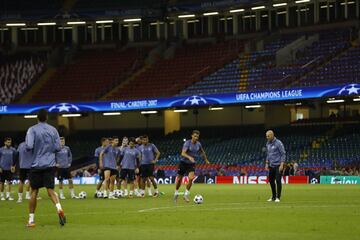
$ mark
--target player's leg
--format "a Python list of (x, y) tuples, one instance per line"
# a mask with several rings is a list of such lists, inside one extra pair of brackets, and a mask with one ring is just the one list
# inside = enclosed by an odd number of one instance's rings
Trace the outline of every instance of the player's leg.
[(30, 186), (29, 175), (30, 169), (20, 169), (19, 178), (18, 195), (18, 202), (21, 202), (22, 200), (23, 190), (25, 184), (25, 186), (26, 194), (25, 199), (29, 200), (30, 198)]
[(9, 170), (7, 178), (8, 191), (6, 193), (6, 199), (10, 201), (13, 201), (14, 200), (11, 196), (12, 180), (12, 174)]
[(275, 168), (271, 167), (269, 167), (269, 181), (272, 192), (272, 197), (267, 201), (274, 201), (276, 198), (276, 188), (275, 184), (276, 172)]
[(133, 196), (135, 185), (136, 183), (135, 170), (127, 169), (127, 177), (129, 182), (130, 188), (129, 197), (132, 198)]
[(109, 199), (116, 199), (116, 197), (114, 195), (114, 188), (116, 175), (115, 171), (113, 171), (115, 172), (111, 171), (110, 181), (109, 190), (110, 188)]
[(25, 180), (25, 186), (26, 192), (25, 199), (29, 200), (30, 198), (30, 181), (28, 178), (26, 182)]
[(104, 172), (104, 190), (105, 188), (104, 194), (104, 198), (107, 198), (109, 191), (110, 178), (111, 172), (111, 171), (107, 169)]
[(277, 190), (276, 199), (275, 201), (278, 202), (280, 201), (282, 189), (282, 175), (280, 171), (279, 172), (279, 167), (274, 168), (276, 169), (276, 186)]
[(66, 199), (63, 192), (63, 179), (61, 179), (61, 181), (59, 177), (59, 189), (60, 199), (62, 199), (62, 200)]
[(60, 201), (57, 194), (54, 190), (55, 184), (54, 179), (55, 173), (54, 175), (54, 170), (50, 168), (43, 171), (42, 178), (42, 183), (43, 185), (47, 190), (48, 195), (55, 206), (56, 207), (59, 219), (59, 223), (63, 226), (66, 222), (66, 220), (64, 212), (60, 203)]
[(121, 190), (121, 182), (120, 177), (118, 174), (116, 177), (116, 188), (119, 190)]
[(37, 204), (38, 189), (34, 188), (32, 188), (30, 196), (29, 205), (29, 218), (28, 222), (27, 227), (35, 227), (35, 212)]
[(177, 173), (176, 181), (175, 185), (176, 185), (174, 196), (174, 201), (176, 204), (179, 194), (179, 189), (180, 189), (183, 177), (186, 172), (186, 168), (184, 163), (182, 162), (180, 162), (179, 166), (178, 175)]
[(179, 195), (179, 189), (180, 189), (183, 176), (184, 175), (178, 174), (176, 178), (176, 184), (175, 184), (176, 186), (174, 196), (174, 201), (176, 204), (177, 200), (177, 199)]
[(127, 173), (125, 169), (121, 169), (120, 173), (120, 177), (122, 181), (124, 192), (123, 196), (125, 197), (128, 196), (127, 181), (126, 179)]
[(74, 186), (72, 176), (69, 168), (67, 168), (66, 171), (66, 177), (68, 180), (69, 188), (72, 200), (73, 199), (78, 199), (78, 198), (75, 194)]
[(63, 188), (63, 181), (65, 178), (64, 172), (63, 170), (65, 169), (58, 168), (57, 171), (59, 183), (59, 189), (60, 199), (64, 200), (65, 199), (66, 199), (64, 195)]
[(3, 170), (0, 174), (0, 195), (1, 201), (5, 201), (4, 190), (4, 185), (5, 181), (4, 178), (4, 174)]
[(140, 176), (140, 190), (139, 197), (144, 197), (145, 195), (145, 194), (146, 178), (141, 175)]
[(23, 188), (24, 184), (24, 169), (20, 169), (19, 173), (19, 177), (18, 192), (18, 199), (17, 203), (21, 203), (22, 201)]
[(29, 176), (31, 187), (31, 191), (29, 203), (29, 218), (28, 222), (26, 226), (29, 227), (35, 227), (35, 212), (37, 204), (38, 191), (43, 185), (43, 176), (42, 178), (43, 171), (33, 170), (31, 170), (29, 174)]
[(156, 197), (159, 195), (158, 187), (156, 181), (155, 182), (155, 178), (154, 176), (150, 176), (150, 179), (149, 177), (151, 184), (152, 182), (153, 188), (154, 186), (154, 191), (155, 191), (153, 196)]
[(148, 177), (146, 173), (146, 165), (141, 165), (140, 168), (140, 197), (145, 197), (145, 190), (148, 178)]
[(98, 170), (99, 177), (99, 181), (97, 185), (96, 186), (96, 191), (94, 195), (95, 198), (97, 198), (97, 195), (99, 191), (100, 193), (104, 180), (104, 171), (102, 170)]
[(148, 189), (148, 195), (151, 196), (152, 196), (151, 183), (149, 177), (147, 177), (146, 182), (146, 186)]
[(136, 196), (140, 196), (140, 191), (139, 191), (141, 184), (141, 178), (139, 174), (136, 174), (135, 177), (134, 184), (134, 188), (135, 194)]
[(122, 179), (121, 181), (122, 181), (123, 192), (123, 196), (125, 197), (128, 196), (127, 182), (126, 179)]
[(71, 176), (69, 176), (70, 178), (68, 179), (69, 183), (69, 189), (71, 194), (71, 198), (76, 199), (78, 199), (78, 196), (75, 195), (75, 192), (73, 182), (73, 178), (72, 180)]
[(190, 196), (190, 192), (195, 174), (194, 170), (192, 169), (188, 174), (188, 184), (186, 185), (186, 189), (184, 195), (184, 199), (187, 203), (188, 202), (190, 201), (189, 196)]
[(21, 203), (22, 202), (22, 198), (23, 190), (24, 183), (21, 177), (20, 176), (18, 187), (18, 198), (17, 203)]
[(122, 196), (126, 197), (125, 196), (125, 191), (126, 189), (126, 194), (127, 196), (126, 183), (126, 174), (124, 174), (124, 170), (122, 168), (120, 171), (120, 180), (119, 180), (122, 186), (123, 191), (122, 189), (121, 192), (122, 190)]
[(48, 195), (55, 206), (57, 210), (59, 218), (59, 222), (61, 226), (65, 225), (66, 221), (65, 215), (60, 203), (60, 201), (57, 194), (54, 190), (55, 189), (47, 188), (47, 191)]

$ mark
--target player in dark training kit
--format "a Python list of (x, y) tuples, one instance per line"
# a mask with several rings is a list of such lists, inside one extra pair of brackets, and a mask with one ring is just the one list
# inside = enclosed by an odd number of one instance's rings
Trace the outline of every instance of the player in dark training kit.
[(38, 124), (35, 125), (29, 128), (26, 135), (26, 148), (28, 151), (32, 151), (33, 155), (30, 174), (31, 196), (29, 203), (29, 219), (27, 227), (35, 227), (35, 211), (37, 204), (37, 198), (40, 188), (45, 187), (49, 196), (56, 207), (59, 218), (59, 223), (63, 226), (66, 222), (66, 218), (58, 197), (54, 190), (55, 180), (54, 182), (55, 174), (54, 168), (56, 164), (55, 157), (55, 153), (61, 150), (60, 139), (58, 132), (54, 127), (46, 123), (47, 119), (47, 111), (41, 109), (38, 114)]
[(200, 154), (208, 165), (209, 163), (207, 156), (201, 144), (198, 140), (200, 135), (200, 131), (194, 129), (191, 136), (191, 140), (188, 140), (184, 143), (181, 154), (182, 157), (180, 161), (178, 172), (176, 185), (176, 189), (174, 195), (174, 200), (175, 204), (179, 195), (179, 189), (181, 185), (182, 179), (185, 174), (188, 174), (189, 181), (186, 187), (184, 198), (185, 202), (189, 202), (190, 191), (195, 174), (195, 169), (196, 159)]

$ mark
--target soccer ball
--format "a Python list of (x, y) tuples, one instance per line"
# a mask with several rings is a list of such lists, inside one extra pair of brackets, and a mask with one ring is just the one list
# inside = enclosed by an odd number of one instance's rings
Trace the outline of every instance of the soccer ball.
[(103, 192), (99, 191), (98, 193), (97, 191), (97, 198), (103, 198), (104, 196)]
[(86, 192), (83, 191), (79, 193), (79, 198), (81, 199), (85, 199), (87, 196)]
[(194, 200), (193, 200), (195, 204), (202, 204), (203, 202), (203, 197), (201, 195), (197, 194), (194, 198)]
[(114, 190), (114, 196), (118, 198), (122, 197), (122, 191), (120, 190)]

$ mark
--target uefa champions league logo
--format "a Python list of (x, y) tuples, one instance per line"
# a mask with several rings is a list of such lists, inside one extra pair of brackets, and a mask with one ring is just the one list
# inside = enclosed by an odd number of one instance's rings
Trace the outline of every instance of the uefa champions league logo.
[(76, 112), (80, 111), (79, 107), (76, 106), (76, 105), (68, 103), (61, 103), (59, 104), (53, 105), (53, 106), (49, 108), (49, 112)]
[(345, 95), (360, 94), (360, 85), (358, 84), (349, 84), (345, 86), (338, 92), (338, 95)]
[(207, 104), (206, 98), (205, 100), (204, 98), (200, 96), (195, 95), (193, 96), (192, 96), (186, 99), (183, 103), (183, 105), (198, 105)]

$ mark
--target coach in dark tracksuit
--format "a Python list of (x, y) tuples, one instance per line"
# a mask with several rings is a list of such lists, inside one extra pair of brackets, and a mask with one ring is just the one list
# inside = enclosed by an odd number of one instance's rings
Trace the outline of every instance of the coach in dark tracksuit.
[(272, 197), (268, 201), (280, 202), (281, 193), (282, 189), (282, 181), (281, 183), (282, 173), (286, 156), (286, 151), (285, 151), (283, 143), (275, 137), (273, 131), (270, 130), (266, 132), (267, 143), (266, 146), (267, 152), (266, 163), (266, 167), (269, 171), (269, 182), (271, 187), (272, 193)]

